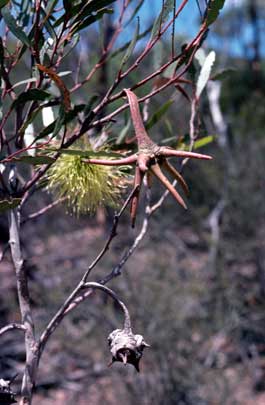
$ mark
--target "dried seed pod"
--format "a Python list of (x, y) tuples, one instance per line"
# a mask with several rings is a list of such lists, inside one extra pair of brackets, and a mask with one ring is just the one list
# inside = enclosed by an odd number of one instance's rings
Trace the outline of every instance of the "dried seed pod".
[(144, 340), (143, 336), (138, 334), (134, 335), (131, 330), (121, 329), (117, 329), (109, 334), (108, 341), (110, 346), (110, 350), (112, 355), (112, 360), (110, 364), (111, 366), (115, 361), (122, 362), (126, 365), (127, 363), (131, 364), (135, 367), (138, 372), (140, 371), (139, 367), (139, 363), (143, 353), (144, 347), (151, 347)]

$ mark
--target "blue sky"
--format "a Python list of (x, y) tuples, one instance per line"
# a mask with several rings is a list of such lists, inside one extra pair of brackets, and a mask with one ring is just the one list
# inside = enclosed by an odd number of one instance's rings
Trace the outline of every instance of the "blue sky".
[[(207, 44), (209, 48), (217, 49), (217, 51), (223, 49), (232, 56), (242, 56), (242, 39), (244, 38), (244, 43), (251, 43), (252, 37), (252, 31), (249, 26), (246, 25), (241, 38), (235, 37), (223, 38), (220, 44), (220, 38), (217, 40), (214, 35), (210, 32), (207, 40)], [(188, 4), (185, 7), (176, 22), (176, 35), (180, 34), (182, 36), (189, 38), (196, 33), (200, 16), (196, 0), (189, 0)], [(143, 27), (151, 20), (154, 15), (158, 15), (161, 9), (162, 4), (162, 0), (146, 0), (139, 14), (142, 27)], [(245, 0), (226, 0), (224, 7), (221, 12), (223, 15), (233, 7), (241, 7)], [(203, 13), (205, 6), (205, 0), (199, 0)], [(182, 0), (176, 0), (176, 4), (177, 8), (181, 4)]]

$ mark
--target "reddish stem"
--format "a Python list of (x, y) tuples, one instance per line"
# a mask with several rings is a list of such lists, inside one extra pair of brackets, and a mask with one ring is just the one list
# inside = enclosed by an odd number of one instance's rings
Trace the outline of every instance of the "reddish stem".
[(154, 144), (155, 145), (153, 141), (151, 140), (146, 131), (143, 123), (140, 111), (139, 104), (137, 97), (132, 91), (128, 89), (124, 89), (124, 93), (125, 92), (128, 99), (130, 109), (131, 113), (131, 116), (139, 149), (139, 150), (144, 149), (148, 149), (153, 148)]

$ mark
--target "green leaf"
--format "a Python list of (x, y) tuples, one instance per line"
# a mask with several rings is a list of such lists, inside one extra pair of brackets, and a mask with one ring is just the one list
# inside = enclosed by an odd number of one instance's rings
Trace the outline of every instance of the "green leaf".
[(113, 12), (113, 10), (112, 9), (102, 8), (104, 9), (100, 10), (95, 14), (88, 17), (83, 21), (82, 22), (77, 24), (71, 29), (71, 33), (74, 34), (79, 31), (82, 30), (92, 24), (98, 20), (103, 17), (104, 14), (112, 14)]
[(221, 9), (223, 8), (225, 1), (226, 0), (210, 0), (209, 4), (208, 4), (206, 16), (206, 21), (205, 21), (207, 26), (211, 25), (217, 18), (219, 14)]
[(10, 0), (0, 0), (0, 10), (2, 8), (8, 4)]
[(173, 136), (169, 137), (165, 139), (161, 140), (160, 144), (161, 142), (161, 144), (165, 144), (173, 142), (177, 141), (176, 140), (176, 136)]
[(12, 199), (0, 200), (0, 213), (16, 208), (20, 203), (21, 202), (21, 198), (10, 198)]
[(227, 68), (213, 74), (210, 78), (212, 80), (222, 80), (226, 79), (226, 78), (231, 76), (232, 74), (236, 72), (236, 69), (234, 68)]
[(80, 10), (80, 5), (78, 9), (78, 14), (74, 20), (73, 23), (79, 22), (80, 21), (84, 21), (84, 19), (88, 16), (92, 16), (92, 13), (96, 13), (105, 7), (117, 0), (98, 0), (94, 1), (91, 1)]
[[(67, 52), (66, 51), (62, 57), (62, 59), (65, 59), (74, 49), (79, 43), (80, 38), (80, 34), (76, 33), (78, 34), (73, 35), (70, 45), (70, 46)], [(60, 74), (57, 75), (60, 76)]]
[(151, 33), (151, 40), (157, 35), (160, 29), (165, 22), (167, 20), (170, 13), (174, 8), (174, 6), (175, 0), (165, 0), (162, 10), (159, 15), (156, 19), (154, 23), (152, 32)]
[(13, 162), (29, 164), (36, 165), (49, 164), (54, 162), (55, 160), (55, 159), (49, 156), (43, 155), (39, 155), (35, 156), (24, 156), (16, 157), (12, 158), (9, 162)]
[(36, 82), (37, 79), (35, 78), (28, 78), (30, 79), (26, 79), (18, 82), (13, 85), (12, 88), (13, 89), (21, 85), (26, 84), (33, 82)]
[(126, 63), (130, 57), (134, 50), (139, 33), (140, 24), (139, 23), (139, 18), (137, 18), (137, 22), (133, 37), (131, 41), (123, 58), (122, 59), (120, 68), (122, 68)]
[(64, 105), (62, 104), (59, 109), (59, 113), (57, 119), (55, 120), (55, 124), (52, 137), (56, 137), (65, 123), (66, 113)]
[(196, 97), (199, 98), (207, 83), (210, 77), (211, 72), (215, 59), (215, 52), (213, 51), (211, 51), (207, 56), (203, 65), (200, 72), (196, 86)]
[[(85, 109), (86, 105), (84, 104), (79, 104), (81, 105), (76, 105), (72, 110), (68, 111), (65, 115), (64, 120), (60, 125), (66, 124), (74, 119), (78, 114), (79, 113)], [(58, 117), (56, 120), (42, 130), (39, 135), (35, 140), (40, 139), (54, 132), (55, 132), (55, 127), (58, 122)]]
[[(79, 4), (71, 6), (71, 8), (66, 8), (66, 12), (55, 22), (54, 27), (58, 26), (64, 21), (70, 21), (68, 20), (74, 18), (73, 24), (74, 23), (75, 24), (79, 22), (81, 23), (88, 15), (92, 16), (92, 13), (96, 13), (99, 10), (108, 5), (112, 3), (117, 0), (92, 0), (87, 2), (83, 7)], [(71, 0), (70, 3), (72, 3)]]
[(12, 107), (12, 109), (17, 107), (19, 104), (23, 104), (29, 101), (43, 101), (49, 97), (51, 96), (50, 93), (40, 89), (31, 89), (27, 91), (20, 94), (17, 99), (13, 102)]
[(62, 154), (66, 154), (69, 155), (78, 156), (86, 158), (97, 157), (107, 157), (122, 158), (125, 156), (119, 153), (102, 151), (94, 151), (96, 152), (91, 151), (87, 151), (75, 149), (57, 149), (49, 148), (44, 150), (48, 151), (59, 152)]
[(116, 141), (116, 144), (119, 145), (123, 142), (131, 126), (131, 119), (128, 119), (127, 123), (123, 128), (120, 133)]
[(47, 5), (47, 8), (45, 10), (46, 15), (50, 15), (54, 10), (54, 9), (58, 2), (58, 0), (50, 0)]
[(17, 23), (16, 19), (13, 17), (8, 8), (4, 8), (1, 12), (3, 18), (7, 26), (16, 38), (18, 38), (27, 48), (31, 47), (31, 43), (28, 37), (25, 33)]
[(194, 148), (195, 150), (205, 146), (210, 143), (212, 143), (215, 139), (215, 137), (211, 135), (210, 136), (206, 136), (195, 141), (194, 146)]
[(138, 12), (144, 3), (144, 0), (139, 0), (139, 2), (132, 14), (127, 22), (126, 21), (125, 27), (127, 27), (134, 18), (135, 16)]
[(169, 100), (157, 110), (149, 120), (145, 126), (146, 130), (148, 130), (156, 124), (160, 119), (167, 111), (172, 104), (173, 102), (173, 100)]

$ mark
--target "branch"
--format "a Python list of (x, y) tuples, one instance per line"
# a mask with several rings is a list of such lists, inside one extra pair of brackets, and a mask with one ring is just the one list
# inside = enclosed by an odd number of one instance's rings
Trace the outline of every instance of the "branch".
[(109, 248), (110, 244), (113, 239), (117, 234), (117, 228), (119, 220), (122, 214), (129, 203), (137, 191), (138, 189), (136, 186), (132, 191), (124, 203), (118, 214), (114, 216), (113, 224), (108, 238), (103, 248), (96, 258), (91, 264), (76, 287), (59, 309), (47, 326), (44, 330), (40, 338), (39, 343), (39, 350), (41, 355), (48, 340), (52, 334), (60, 324), (63, 319), (67, 314), (86, 298), (91, 294), (86, 294), (83, 300), (79, 300), (80, 295), (82, 295), (82, 291), (85, 285), (88, 276), (92, 270), (102, 258)]
[(32, 390), (35, 384), (36, 373), (38, 360), (37, 355), (35, 334), (34, 329), (34, 325), (30, 303), (30, 298), (28, 288), (28, 281), (20, 244), (19, 225), (19, 213), (17, 209), (11, 209), (8, 216), (9, 222), (9, 232), (10, 240), (9, 240), (12, 258), (16, 272), (17, 290), (22, 323), (25, 329), (25, 338), (26, 364), (22, 384), (22, 397), (25, 405), (31, 403)]
[(56, 206), (67, 199), (67, 197), (62, 197), (58, 199), (50, 204), (49, 204), (41, 209), (29, 215), (21, 221), (21, 225), (22, 225), (28, 221), (34, 219), (35, 219), (43, 215), (49, 210)]
[(97, 289), (101, 290), (110, 296), (111, 296), (114, 301), (120, 306), (123, 311), (124, 315), (124, 329), (127, 333), (131, 333), (131, 324), (129, 312), (126, 306), (118, 297), (115, 292), (108, 287), (96, 282), (88, 282), (83, 285), (83, 288), (87, 289)]
[(126, 208), (129, 203), (137, 193), (139, 188), (137, 185), (131, 192), (124, 203), (122, 207), (118, 213), (114, 215), (113, 224), (108, 238), (104, 246), (101, 251), (96, 258), (90, 265), (88, 269), (84, 275), (82, 279), (83, 282), (86, 282), (88, 276), (92, 270), (102, 258), (109, 248), (110, 245), (113, 239), (117, 234), (117, 229), (120, 217)]
[(111, 272), (104, 278), (100, 281), (101, 284), (105, 284), (107, 283), (112, 279), (120, 275), (123, 267), (127, 261), (131, 256), (134, 252), (144, 237), (147, 231), (149, 223), (150, 215), (151, 217), (152, 213), (150, 210), (150, 191), (148, 188), (146, 191), (146, 199), (147, 199), (145, 211), (145, 216), (139, 234), (138, 234), (130, 248), (125, 252), (117, 266), (115, 266)]
[(9, 331), (14, 330), (21, 330), (25, 332), (26, 330), (25, 326), (22, 324), (14, 323), (10, 323), (12, 324), (7, 325), (4, 327), (0, 329), (0, 336)]

